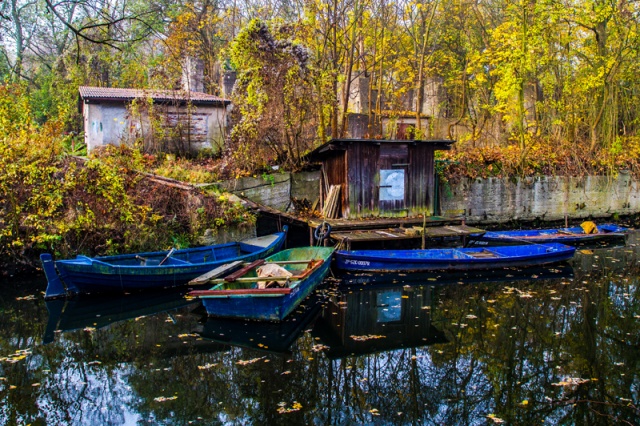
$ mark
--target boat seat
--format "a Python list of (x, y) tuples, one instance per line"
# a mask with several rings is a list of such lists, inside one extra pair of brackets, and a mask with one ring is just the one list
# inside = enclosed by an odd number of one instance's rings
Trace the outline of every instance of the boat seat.
[(482, 250), (482, 251), (475, 252), (471, 252), (465, 253), (474, 258), (496, 258), (501, 257), (496, 254), (496, 253), (486, 250)]

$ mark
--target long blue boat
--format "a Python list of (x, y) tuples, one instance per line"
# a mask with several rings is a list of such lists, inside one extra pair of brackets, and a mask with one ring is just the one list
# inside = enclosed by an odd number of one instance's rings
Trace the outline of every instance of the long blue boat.
[[(262, 260), (256, 261), (223, 278), (217, 278), (209, 281), (217, 285), (208, 290), (193, 290), (188, 295), (200, 298), (209, 316), (258, 320), (281, 321), (297, 307), (324, 279), (329, 271), (330, 262), (334, 247), (302, 247), (282, 251)], [(266, 276), (261, 274), (259, 269), (267, 265), (275, 265), (277, 273)]]
[(613, 224), (603, 224), (597, 226), (597, 232), (591, 233), (586, 233), (582, 227), (574, 227), (551, 229), (490, 231), (480, 235), (471, 235), (469, 238), (469, 245), (483, 245), (496, 244), (548, 243), (555, 242), (565, 244), (588, 244), (597, 242), (622, 240), (623, 242), (631, 229)]
[(405, 272), (440, 270), (446, 271), (451, 270), (488, 269), (510, 267), (521, 267), (553, 263), (571, 259), (575, 253), (575, 247), (555, 243), (549, 244), (536, 244), (513, 246), (499, 246), (487, 248), (459, 248), (396, 250), (362, 250), (344, 251), (340, 250), (335, 253), (336, 264), (337, 268), (348, 271)]
[(48, 283), (44, 299), (81, 294), (112, 292), (125, 292), (176, 287), (186, 284), (191, 280), (214, 268), (234, 262), (249, 262), (266, 257), (281, 250), (286, 238), (287, 228), (282, 231), (268, 235), (230, 243), (186, 249), (121, 255), (98, 257), (90, 257), (79, 255), (74, 259), (54, 261), (51, 255), (47, 253), (41, 255), (41, 261)]

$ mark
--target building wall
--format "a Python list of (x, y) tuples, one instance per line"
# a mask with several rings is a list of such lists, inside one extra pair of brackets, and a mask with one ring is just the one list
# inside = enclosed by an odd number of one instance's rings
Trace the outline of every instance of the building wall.
[[(102, 103), (83, 103), (85, 140), (89, 152), (99, 146), (110, 144), (115, 145), (130, 141), (138, 135), (148, 140), (151, 134), (149, 116), (144, 113), (137, 117), (131, 117), (124, 103), (104, 102)], [(195, 107), (189, 119), (190, 128), (187, 133), (190, 143), (188, 147), (191, 151), (197, 151), (208, 147), (217, 153), (224, 145), (227, 117), (226, 108), (221, 106), (201, 105)], [(166, 118), (166, 125), (169, 130), (178, 123), (188, 120), (185, 107), (160, 105), (155, 108)], [(167, 151), (176, 151), (169, 146)], [(177, 143), (173, 148), (178, 147)]]

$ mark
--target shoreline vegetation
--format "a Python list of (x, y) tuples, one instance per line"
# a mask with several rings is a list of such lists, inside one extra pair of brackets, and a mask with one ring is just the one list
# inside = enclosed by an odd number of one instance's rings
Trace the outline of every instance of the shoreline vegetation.
[[(47, 251), (63, 258), (80, 252), (92, 255), (191, 245), (204, 230), (254, 223), (255, 218), (223, 194), (160, 185), (144, 177), (143, 171), (194, 184), (248, 176), (265, 176), (275, 169), (294, 171), (306, 169), (305, 154), (330, 139), (348, 137), (354, 114), (366, 122), (362, 137), (396, 139), (401, 133), (414, 139), (455, 138), (452, 151), (437, 153), (439, 178), (452, 183), (461, 178), (609, 175), (625, 173), (640, 179), (640, 49), (640, 21), (632, 3), (603, 4), (595, 1), (531, 3), (424, 1), (248, 2), (246, 9), (215, 2), (165, 4), (116, 1), (108, 14), (95, 2), (48, 3), (43, 14), (38, 3), (18, 1), (0, 4), (2, 35), (0, 42), (0, 231), (0, 270), (36, 267), (39, 252)], [(80, 164), (74, 156), (86, 156), (78, 86), (172, 90), (191, 87), (190, 64), (197, 64), (199, 90), (231, 100), (224, 148), (192, 154), (190, 132), (171, 122), (150, 98), (133, 101), (129, 108), (131, 134), (123, 134), (120, 146), (100, 148)], [(232, 92), (224, 86), (228, 75), (235, 77)]]

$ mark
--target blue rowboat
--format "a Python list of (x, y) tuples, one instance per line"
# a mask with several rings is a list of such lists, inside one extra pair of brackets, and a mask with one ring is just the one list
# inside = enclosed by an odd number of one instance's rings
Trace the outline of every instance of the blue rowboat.
[(78, 256), (74, 259), (54, 261), (49, 253), (41, 254), (41, 260), (48, 284), (44, 299), (81, 294), (112, 292), (125, 292), (176, 287), (186, 284), (191, 280), (214, 268), (236, 261), (252, 261), (266, 257), (279, 251), (285, 242), (287, 227), (281, 232), (237, 242), (177, 250), (98, 257)]
[[(188, 295), (200, 298), (207, 312), (211, 316), (257, 320), (281, 321), (286, 317), (321, 283), (328, 273), (334, 248), (330, 247), (302, 247), (282, 251), (263, 260), (255, 261), (226, 277), (211, 280), (215, 285), (209, 290), (193, 290)], [(258, 269), (264, 265), (274, 265), (285, 270), (266, 277), (260, 277)], [(267, 282), (277, 284), (270, 289)]]
[(565, 244), (584, 244), (607, 241), (624, 240), (630, 229), (613, 224), (603, 224), (597, 226), (597, 232), (586, 234), (582, 227), (575, 227), (552, 229), (526, 230), (494, 231), (487, 232), (482, 235), (471, 235), (469, 238), (469, 245), (488, 245), (491, 243), (507, 244), (538, 243), (548, 243), (555, 242)]
[(555, 243), (549, 244), (535, 244), (515, 246), (500, 246), (484, 248), (458, 248), (399, 250), (369, 250), (339, 251), (335, 252), (336, 266), (340, 269), (348, 271), (404, 272), (415, 271), (484, 269), (531, 266), (564, 261), (572, 258), (575, 252), (575, 247)]

